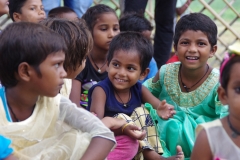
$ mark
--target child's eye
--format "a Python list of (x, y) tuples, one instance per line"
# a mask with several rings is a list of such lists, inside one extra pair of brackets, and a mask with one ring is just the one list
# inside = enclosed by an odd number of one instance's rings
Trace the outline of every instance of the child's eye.
[(56, 67), (54, 68), (59, 68), (60, 64), (61, 63), (58, 63), (54, 65)]
[(237, 87), (234, 89), (236, 93), (240, 94), (240, 87)]
[(101, 31), (106, 31), (108, 29), (106, 28), (100, 28)]
[(119, 67), (119, 64), (115, 63), (113, 63), (111, 64), (115, 67)]
[(136, 70), (136, 69), (132, 67), (130, 67), (126, 68), (130, 71), (132, 71)]
[(199, 45), (202, 46), (207, 45), (205, 43), (201, 42), (199, 42)]
[(114, 28), (113, 30), (115, 31), (119, 31), (119, 28)]
[(179, 44), (187, 45), (189, 43), (185, 41), (184, 41)]
[(31, 7), (30, 10), (35, 10), (35, 7)]

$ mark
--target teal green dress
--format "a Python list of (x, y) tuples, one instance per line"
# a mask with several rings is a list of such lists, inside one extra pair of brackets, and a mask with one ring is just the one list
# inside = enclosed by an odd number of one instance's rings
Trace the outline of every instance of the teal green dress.
[(150, 79), (143, 84), (150, 90), (153, 95), (161, 100), (166, 100), (170, 104), (174, 106), (176, 113), (173, 118), (166, 120), (161, 119), (157, 114), (155, 109), (150, 106), (146, 107), (149, 111), (152, 118), (158, 130), (158, 134), (164, 151), (164, 156), (176, 155), (176, 146), (181, 145), (183, 149), (185, 155), (185, 159), (189, 159), (191, 155), (192, 150), (195, 140), (195, 130), (198, 124), (215, 120), (216, 119), (224, 117), (228, 114), (228, 107), (222, 105), (220, 101), (218, 100), (217, 91), (219, 84), (219, 72), (217, 69), (213, 69), (206, 80), (196, 90), (186, 93), (181, 91), (178, 80), (178, 74), (179, 70), (180, 62), (168, 64), (161, 67), (159, 80), (155, 83), (152, 83), (152, 79)]

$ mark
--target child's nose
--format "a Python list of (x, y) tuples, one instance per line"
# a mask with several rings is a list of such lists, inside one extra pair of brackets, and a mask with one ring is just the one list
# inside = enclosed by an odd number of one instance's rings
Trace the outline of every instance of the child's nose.
[(109, 30), (108, 37), (113, 37), (114, 35), (114, 31), (113, 30)]
[(62, 68), (62, 69), (60, 73), (60, 77), (63, 78), (67, 77), (67, 73), (63, 67)]
[(197, 46), (195, 44), (191, 44), (188, 49), (188, 52), (196, 52), (197, 50)]
[(124, 68), (119, 69), (119, 73), (118, 71), (119, 76), (123, 76), (121, 77), (126, 76), (126, 72)]

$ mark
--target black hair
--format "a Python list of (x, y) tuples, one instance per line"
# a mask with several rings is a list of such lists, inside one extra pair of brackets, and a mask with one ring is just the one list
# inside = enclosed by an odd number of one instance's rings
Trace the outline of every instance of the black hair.
[(144, 72), (146, 69), (148, 67), (153, 55), (153, 48), (151, 42), (151, 41), (146, 38), (140, 33), (136, 32), (129, 31), (125, 32), (122, 32), (113, 38), (110, 44), (108, 53), (107, 58), (108, 62), (108, 66), (113, 57), (116, 52), (120, 50), (127, 51), (135, 50), (139, 54), (140, 60), (141, 72)]
[(17, 85), (18, 81), (15, 74), (19, 73), (18, 72), (18, 67), (21, 63), (25, 62), (32, 66), (36, 71), (41, 78), (41, 74), (39, 69), (39, 65), (46, 59), (48, 55), (53, 54), (60, 51), (66, 52), (67, 48), (65, 43), (62, 37), (58, 34), (48, 28), (38, 24), (27, 22), (19, 22), (10, 24), (1, 32), (0, 37), (0, 80), (3, 85), (7, 88), (9, 87), (13, 87)]
[(9, 0), (9, 13), (10, 17), (14, 22), (13, 14), (14, 12), (19, 13), (21, 13), (21, 8), (23, 7), (27, 0)]
[(121, 31), (129, 31), (142, 32), (147, 30), (152, 31), (153, 29), (153, 27), (149, 21), (145, 18), (143, 14), (136, 13), (132, 12), (133, 13), (128, 13), (124, 14), (124, 16), (119, 20), (120, 28)]
[(82, 62), (85, 58), (87, 54), (92, 48), (93, 43), (92, 36), (86, 25), (85, 21), (82, 19), (77, 19), (74, 21), (70, 21), (65, 19), (55, 18), (48, 18), (44, 20), (39, 23), (41, 24), (48, 27), (59, 34), (63, 37), (66, 43), (68, 50), (65, 55), (64, 68), (67, 71), (72, 70), (70, 71), (75, 71), (81, 64), (82, 66)]
[(108, 13), (114, 13), (116, 16), (117, 17), (115, 10), (114, 10), (110, 7), (106, 5), (102, 4), (100, 4), (90, 7), (82, 17), (86, 22), (90, 31), (91, 31), (92, 34), (95, 23), (96, 25), (96, 20), (98, 19), (101, 14)]
[(186, 30), (200, 31), (206, 34), (211, 45), (211, 47), (212, 47), (217, 44), (217, 27), (215, 23), (207, 16), (201, 13), (191, 13), (189, 14), (184, 16), (177, 22), (175, 30), (174, 41), (174, 45), (177, 46), (180, 37)]
[(225, 65), (221, 67), (223, 67), (223, 68), (221, 72), (220, 82), (222, 87), (227, 91), (227, 87), (230, 79), (230, 74), (232, 74), (234, 73), (231, 73), (232, 67), (235, 65), (233, 64), (240, 63), (240, 57), (239, 55), (235, 55), (231, 57), (226, 63), (227, 64), (221, 63)]
[(48, 14), (48, 18), (49, 17), (53, 18), (56, 17), (60, 18), (61, 14), (66, 13), (72, 13), (70, 12), (75, 13), (75, 11), (74, 10), (70, 8), (65, 6), (60, 6), (62, 7), (57, 7), (50, 10)]

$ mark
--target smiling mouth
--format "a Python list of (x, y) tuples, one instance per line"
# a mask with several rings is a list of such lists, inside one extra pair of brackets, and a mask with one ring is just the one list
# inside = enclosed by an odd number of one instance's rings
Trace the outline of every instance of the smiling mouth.
[(187, 56), (186, 59), (189, 60), (198, 60), (200, 58), (196, 56)]
[(127, 80), (119, 79), (120, 78), (115, 78), (116, 81), (121, 82), (127, 82)]

